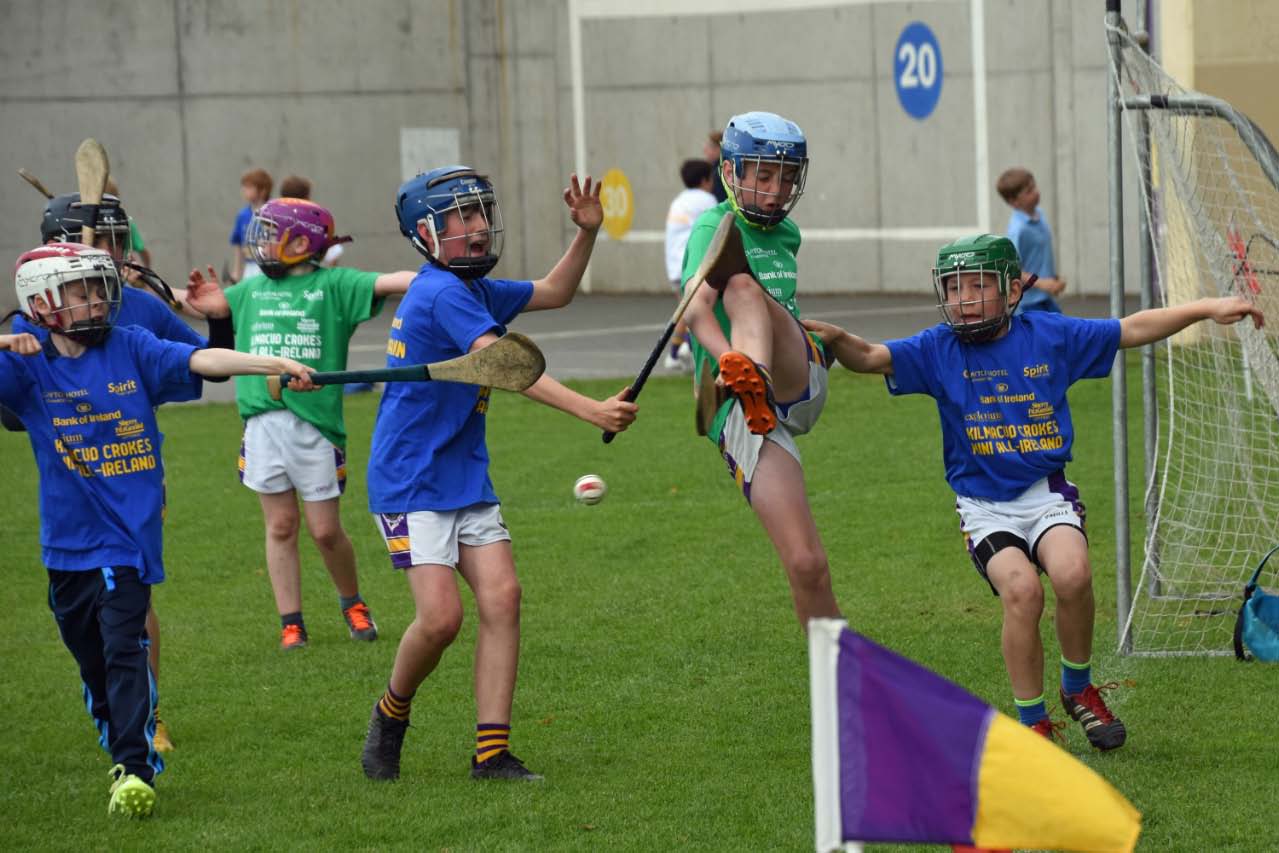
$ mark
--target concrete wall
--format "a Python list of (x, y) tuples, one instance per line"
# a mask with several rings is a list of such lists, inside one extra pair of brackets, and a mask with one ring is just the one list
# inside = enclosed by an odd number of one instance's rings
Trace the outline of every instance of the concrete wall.
[[(313, 179), (316, 200), (334, 210), (340, 232), (355, 236), (344, 262), (372, 270), (415, 268), (422, 260), (400, 236), (391, 207), (400, 174), (400, 127), (458, 128), (461, 158), (491, 172), (501, 188), (511, 226), (503, 271), (544, 270), (556, 259), (562, 241), (555, 57), (555, 34), (562, 29), (562, 4), (400, 0), (362, 0), (358, 3), (293, 0), (52, 0), (36, 4), (7, 0), (0, 3), (7, 39), (0, 57), (0, 173), (9, 176), (0, 197), (0, 213), (11, 226), (0, 232), (0, 258), (11, 259), (37, 243), (42, 200), (13, 174), (19, 166), (35, 172), (53, 192), (75, 191), (73, 156), (80, 139), (93, 135), (106, 146), (126, 207), (141, 226), (158, 271), (175, 284), (195, 265), (229, 258), (228, 235), (240, 202), (239, 175), (261, 165), (278, 180), (291, 171)], [(13, 303), (7, 285), (0, 302)]]
[[(635, 233), (660, 231), (682, 159), (699, 154), (705, 134), (736, 112), (767, 108), (794, 118), (810, 136), (810, 185), (794, 216), (807, 233), (836, 232), (805, 240), (801, 286), (811, 292), (877, 291), (929, 292), (927, 270), (940, 238), (840, 238), (847, 231), (982, 226), (1002, 231), (1008, 212), (992, 186), (1004, 167), (1022, 164), (1036, 173), (1056, 236), (1060, 270), (1078, 292), (1103, 292), (1106, 282), (1105, 50), (1101, 1), (1006, 0), (855, 3), (649, 0), (633, 17), (615, 17), (623, 6), (582, 0), (264, 0), (0, 0), (7, 38), (0, 54), (0, 173), (9, 189), (0, 195), (0, 258), (12, 258), (36, 242), (41, 200), (12, 174), (26, 166), (56, 191), (74, 190), (73, 153), (81, 138), (94, 135), (106, 145), (127, 207), (142, 226), (160, 273), (177, 282), (194, 263), (222, 262), (239, 197), (238, 176), (251, 166), (311, 177), (317, 200), (333, 208), (340, 230), (356, 237), (346, 256), (352, 265), (382, 270), (416, 266), (420, 259), (400, 237), (390, 208), (400, 175), (400, 128), (457, 128), (461, 158), (494, 175), (509, 231), (499, 274), (538, 276), (550, 268), (571, 235), (559, 194), (574, 163), (573, 63), (569, 33), (573, 10), (580, 11), (585, 163), (593, 174), (620, 167), (635, 189)], [(924, 122), (908, 117), (897, 102), (893, 80), (893, 47), (904, 25), (923, 20), (937, 33), (944, 57), (943, 89), (936, 111)], [(660, 242), (600, 240), (590, 284), (597, 292), (665, 289)], [(982, 10), (988, 134), (985, 189), (976, 186), (972, 9)]]

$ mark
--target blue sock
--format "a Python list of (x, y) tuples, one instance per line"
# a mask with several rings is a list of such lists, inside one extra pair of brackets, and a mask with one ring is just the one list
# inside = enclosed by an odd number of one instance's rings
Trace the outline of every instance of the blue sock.
[(1070, 696), (1081, 693), (1091, 682), (1091, 671), (1090, 660), (1081, 664), (1068, 661), (1062, 656), (1061, 661), (1061, 687), (1063, 692)]
[(1027, 700), (1014, 699), (1018, 714), (1019, 720), (1024, 726), (1032, 726), (1036, 723), (1048, 717), (1043, 694)]

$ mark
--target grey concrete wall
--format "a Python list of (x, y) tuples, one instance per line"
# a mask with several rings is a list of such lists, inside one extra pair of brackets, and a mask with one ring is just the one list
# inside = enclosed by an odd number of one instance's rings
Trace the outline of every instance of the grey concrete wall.
[[(13, 174), (19, 166), (35, 172), (53, 192), (75, 191), (73, 156), (80, 139), (93, 135), (105, 145), (127, 209), (142, 228), (158, 272), (176, 284), (192, 266), (229, 258), (228, 235), (240, 202), (239, 175), (249, 167), (262, 166), (278, 180), (292, 172), (315, 182), (314, 198), (334, 210), (340, 232), (355, 236), (344, 261), (371, 270), (415, 268), (422, 260), (400, 236), (391, 207), (400, 178), (400, 127), (449, 127), (461, 131), (461, 158), (491, 172), (500, 186), (510, 229), (501, 273), (549, 269), (562, 241), (558, 133), (554, 48), (556, 31), (562, 28), (562, 4), (400, 0), (362, 0), (358, 3), (292, 0), (54, 0), (37, 4), (5, 0), (0, 5), (7, 37), (0, 51), (0, 186), (0, 213), (11, 226), (0, 232), (0, 258), (11, 259), (37, 243), (42, 200)], [(0, 292), (0, 303), (13, 304), (7, 285)]]
[[(333, 208), (340, 230), (357, 238), (346, 254), (350, 264), (378, 271), (416, 266), (420, 259), (400, 236), (390, 207), (400, 178), (400, 127), (451, 127), (460, 130), (462, 159), (493, 174), (509, 228), (501, 275), (541, 276), (554, 262), (572, 234), (559, 195), (574, 161), (568, 0), (107, 0), (0, 0), (6, 36), (0, 50), (0, 202), (0, 259), (11, 259), (37, 242), (41, 200), (13, 174), (28, 167), (57, 192), (75, 189), (72, 155), (81, 138), (93, 135), (106, 145), (127, 207), (142, 226), (159, 272), (175, 283), (196, 263), (222, 262), (239, 200), (238, 175), (251, 166), (311, 177), (316, 200)], [(681, 159), (699, 155), (704, 134), (736, 112), (766, 108), (794, 118), (808, 133), (813, 161), (807, 193), (794, 214), (802, 228), (899, 228), (971, 223), (977, 206), (974, 183), (970, 3), (941, 0), (729, 14), (590, 19), (582, 24), (587, 168), (597, 175), (614, 166), (627, 173), (635, 193), (635, 230), (661, 230)], [(1024, 164), (1038, 176), (1064, 274), (1080, 292), (1102, 292), (1106, 284), (1105, 57), (1100, 0), (985, 0), (991, 227), (1001, 231), (1008, 212), (993, 190), (994, 177), (1007, 165)], [(927, 271), (937, 241), (809, 241), (803, 251), (800, 286), (812, 292), (929, 290)], [(900, 30), (911, 20), (926, 20), (940, 39), (945, 65), (941, 102), (928, 121), (914, 121), (896, 104), (891, 55)], [(591, 271), (596, 291), (663, 290), (661, 244), (601, 239)], [(6, 284), (0, 302), (13, 302)]]
[[(802, 228), (894, 229), (976, 224), (971, 5), (962, 1), (870, 4), (734, 15), (588, 20), (583, 26), (588, 162), (620, 167), (629, 177), (636, 197), (635, 228), (660, 229), (668, 201), (679, 188), (675, 170), (680, 158), (695, 155), (704, 133), (736, 112), (765, 108), (797, 121), (808, 135), (811, 162), (808, 189), (793, 215)], [(1002, 233), (1010, 211), (994, 190), (994, 180), (1004, 168), (1020, 164), (1036, 173), (1046, 214), (1054, 229), (1059, 270), (1074, 292), (1107, 293), (1106, 61), (1102, 3), (1061, 0), (984, 0), (988, 132), (988, 228)], [(811, 292), (878, 291), (931, 293), (928, 272), (939, 240), (807, 240), (802, 252), (801, 289)], [(942, 95), (934, 112), (923, 122), (908, 116), (898, 102), (893, 79), (893, 52), (902, 29), (914, 20), (924, 20), (937, 36), (945, 59)], [(597, 290), (663, 289), (660, 246), (607, 242), (597, 249), (594, 271)], [(1129, 245), (1135, 245), (1135, 207), (1130, 207)], [(754, 45), (755, 62), (742, 59), (745, 45)], [(561, 75), (561, 99), (569, 96), (567, 75)]]

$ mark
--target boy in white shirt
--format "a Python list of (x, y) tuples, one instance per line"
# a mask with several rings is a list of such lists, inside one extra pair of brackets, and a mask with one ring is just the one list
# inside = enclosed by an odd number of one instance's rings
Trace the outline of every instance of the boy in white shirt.
[[(667, 278), (678, 300), (681, 296), (683, 259), (693, 224), (702, 213), (717, 203), (715, 196), (710, 191), (715, 170), (707, 160), (689, 159), (682, 164), (680, 172), (685, 188), (672, 202), (668, 210), (665, 235), (665, 261)], [(691, 369), (691, 354), (687, 339), (687, 324), (681, 317), (670, 339), (670, 348), (662, 365), (668, 369)]]

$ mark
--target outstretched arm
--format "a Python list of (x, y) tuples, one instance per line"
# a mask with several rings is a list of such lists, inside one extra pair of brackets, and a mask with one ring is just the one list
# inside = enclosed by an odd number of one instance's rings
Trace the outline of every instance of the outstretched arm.
[(1231, 325), (1251, 316), (1256, 327), (1264, 326), (1264, 315), (1258, 307), (1242, 297), (1231, 296), (1216, 298), (1204, 298), (1180, 305), (1141, 311), (1121, 319), (1120, 348), (1129, 348), (1141, 346), (1162, 340), (1201, 320), (1210, 319), (1221, 325)]
[(801, 321), (805, 328), (818, 335), (824, 345), (844, 367), (854, 372), (887, 375), (893, 372), (892, 355), (888, 347), (882, 344), (873, 344), (835, 325), (810, 319), (805, 319)]
[[(544, 372), (535, 383), (522, 393), (529, 398), (565, 412), (607, 431), (616, 432), (624, 431), (636, 418), (638, 407), (635, 403), (622, 399), (630, 387), (624, 388), (617, 394), (603, 401), (599, 401), (576, 392), (554, 379)], [(497, 341), (499, 336), (489, 331), (472, 342), (469, 352), (474, 352)]]
[(249, 354), (226, 349), (198, 349), (191, 354), (189, 369), (194, 373), (210, 377), (241, 375), (275, 375), (288, 374), (293, 377), (289, 384), (289, 391), (308, 391), (317, 388), (309, 379), (313, 369), (287, 358)]
[(602, 401), (587, 397), (563, 385), (548, 374), (544, 373), (533, 385), (522, 393), (528, 398), (568, 413), (603, 430), (616, 433), (624, 431), (637, 417), (638, 405), (623, 399), (630, 387), (625, 387), (615, 395)]
[(405, 293), (416, 276), (417, 272), (409, 271), (398, 271), (400, 272), (380, 274), (374, 282), (374, 296), (384, 296)]
[(592, 178), (588, 175), (581, 185), (576, 174), (571, 174), (569, 187), (564, 190), (563, 197), (571, 219), (579, 228), (566, 252), (546, 276), (533, 282), (533, 294), (524, 310), (540, 310), (564, 307), (573, 299), (588, 264), (603, 216), (600, 195), (601, 185), (595, 184), (592, 190)]

